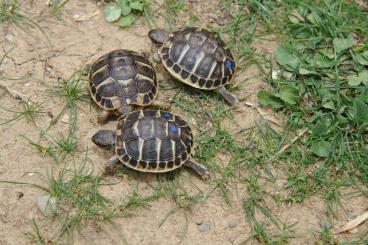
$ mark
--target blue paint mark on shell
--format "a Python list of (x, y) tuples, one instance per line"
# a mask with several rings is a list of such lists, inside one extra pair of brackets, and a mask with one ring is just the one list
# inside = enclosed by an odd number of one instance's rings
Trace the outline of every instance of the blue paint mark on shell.
[(175, 125), (171, 125), (170, 130), (173, 132), (177, 132), (177, 127)]
[(234, 66), (233, 62), (231, 60), (227, 60), (226, 62), (226, 66), (228, 69), (232, 69)]

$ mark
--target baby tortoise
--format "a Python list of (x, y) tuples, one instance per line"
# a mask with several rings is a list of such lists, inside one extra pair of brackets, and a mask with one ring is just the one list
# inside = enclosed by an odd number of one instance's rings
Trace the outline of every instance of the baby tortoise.
[(228, 84), (234, 76), (236, 67), (232, 54), (221, 39), (205, 29), (193, 28), (187, 28), (174, 32), (170, 34), (161, 29), (154, 29), (149, 31), (148, 35), (152, 42), (159, 47), (158, 52), (153, 58), (157, 61), (161, 61), (165, 68), (174, 78), (195, 88), (206, 90), (216, 90), (230, 105), (234, 105), (239, 102), (236, 97), (225, 89), (224, 85)]
[(184, 165), (191, 168), (202, 177), (207, 177), (209, 173), (206, 167), (191, 160), (191, 153), (193, 145), (193, 136), (190, 128), (186, 122), (179, 116), (167, 111), (152, 109), (145, 109), (131, 112), (125, 114), (118, 119), (116, 131), (108, 130), (101, 130), (94, 134), (92, 140), (96, 145), (103, 148), (110, 147), (115, 147), (115, 154), (107, 163), (107, 169), (113, 169), (118, 162), (121, 162), (130, 168), (144, 172), (161, 173), (171, 171)]
[(106, 122), (108, 117), (112, 114), (121, 115), (133, 110), (134, 105), (139, 106), (146, 106), (151, 104), (157, 96), (158, 90), (158, 85), (154, 68), (148, 59), (141, 54), (133, 51), (121, 49), (110, 52), (102, 56), (90, 66), (88, 75), (89, 79), (89, 87), (91, 95), (96, 104), (103, 109), (99, 111), (98, 122), (102, 123)]

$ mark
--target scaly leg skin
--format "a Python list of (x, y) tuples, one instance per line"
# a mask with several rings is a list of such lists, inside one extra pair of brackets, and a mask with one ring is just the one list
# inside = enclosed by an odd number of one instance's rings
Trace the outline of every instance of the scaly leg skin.
[(166, 111), (170, 111), (171, 107), (171, 103), (170, 103), (166, 101), (157, 100), (153, 101), (150, 105), (150, 107), (157, 109), (161, 109)]
[(209, 172), (206, 166), (202, 165), (190, 160), (189, 160), (183, 164), (185, 165), (183, 166), (190, 167), (192, 169), (199, 175), (204, 179), (208, 178), (209, 176)]
[(126, 105), (122, 106), (116, 110), (117, 112), (117, 116), (120, 116), (130, 112), (134, 110), (134, 106), (132, 105)]
[(151, 58), (150, 57), (150, 53), (152, 53), (150, 51), (145, 49), (142, 49), (137, 52), (141, 54), (147, 59)]
[(105, 171), (108, 172), (112, 172), (114, 171), (116, 167), (119, 162), (119, 161), (116, 155), (115, 155), (109, 159), (105, 165)]
[(222, 87), (217, 88), (217, 92), (232, 106), (233, 106), (239, 102), (235, 95), (231, 94), (229, 91), (228, 92), (224, 86), (220, 86)]
[(89, 73), (92, 66), (91, 64), (88, 64), (84, 65), (81, 71), (82, 73), (82, 75), (87, 76), (88, 76)]
[(158, 51), (157, 51), (153, 53), (153, 58), (154, 62), (159, 63), (161, 62), (160, 55), (159, 57)]
[(100, 124), (106, 124), (108, 122), (108, 118), (111, 116), (111, 112), (106, 110), (99, 109), (97, 112), (98, 113), (97, 118), (97, 123)]

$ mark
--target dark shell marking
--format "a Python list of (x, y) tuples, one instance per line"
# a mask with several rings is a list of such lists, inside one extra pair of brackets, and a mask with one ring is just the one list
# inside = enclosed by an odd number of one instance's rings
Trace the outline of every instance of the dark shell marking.
[(181, 166), (189, 158), (193, 144), (193, 138), (191, 130), (186, 122), (180, 117), (168, 111), (147, 109), (146, 110), (134, 111), (126, 114), (118, 118), (116, 136), (116, 154), (119, 160), (127, 166), (136, 170), (147, 172), (165, 172), (173, 170)]
[(202, 89), (210, 90), (215, 89), (230, 82), (234, 75), (236, 67), (233, 56), (230, 51), (225, 45), (223, 41), (212, 33), (204, 29), (192, 28), (187, 28), (182, 30), (172, 33), (164, 43), (159, 52), (162, 61), (167, 70), (177, 79), (191, 86)]
[(154, 69), (149, 61), (142, 55), (133, 51), (127, 50), (115, 50), (104, 55), (97, 60), (91, 67), (89, 74), (89, 81), (91, 95), (97, 104), (101, 107), (107, 110), (113, 110), (125, 105), (134, 105), (145, 106), (151, 104), (157, 95), (158, 89), (157, 81)]

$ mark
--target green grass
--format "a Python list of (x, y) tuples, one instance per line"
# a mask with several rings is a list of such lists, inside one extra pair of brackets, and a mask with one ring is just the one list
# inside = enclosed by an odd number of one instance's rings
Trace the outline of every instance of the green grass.
[[(78, 143), (77, 137), (78, 105), (81, 102), (90, 102), (90, 98), (86, 87), (85, 78), (79, 70), (70, 76), (67, 80), (61, 80), (57, 81), (56, 85), (51, 89), (49, 97), (54, 97), (55, 95), (60, 98), (65, 100), (65, 104), (61, 111), (52, 119), (49, 125), (46, 129), (39, 129), (40, 134), (38, 140), (32, 140), (26, 136), (22, 136), (28, 141), (28, 143), (37, 149), (45, 155), (51, 156), (55, 161), (60, 163), (66, 159), (68, 155), (73, 155), (76, 153), (82, 153), (78, 149), (77, 143)], [(67, 133), (59, 132), (58, 136), (51, 136), (48, 131), (57, 124), (57, 123), (64, 115), (69, 115), (69, 127)], [(46, 143), (42, 143), (43, 140)]]
[(29, 240), (33, 243), (37, 245), (52, 244), (56, 244), (54, 241), (50, 241), (41, 233), (39, 225), (35, 219), (36, 218), (32, 218), (32, 224), (34, 232), (34, 233), (29, 232), (26, 234), (28, 239)]
[(74, 132), (69, 131), (69, 134), (66, 136), (60, 132), (58, 137), (52, 137), (47, 133), (41, 130), (40, 134), (45, 139), (45, 143), (36, 142), (23, 135), (23, 136), (29, 144), (39, 150), (43, 155), (47, 155), (51, 157), (58, 163), (63, 161), (70, 155), (74, 156), (77, 153), (81, 153), (81, 151), (78, 151), (77, 144), (78, 143)]
[(60, 15), (61, 9), (71, 0), (50, 0), (49, 3), (49, 7), (50, 5), (53, 11), (56, 15)]
[(134, 210), (138, 208), (150, 208), (149, 202), (159, 199), (162, 195), (159, 192), (148, 196), (141, 196), (137, 191), (133, 191), (130, 195), (125, 198), (124, 198), (123, 202), (119, 205), (119, 209), (123, 212), (130, 211)]
[(82, 71), (79, 70), (75, 72), (67, 79), (65, 80), (58, 80), (53, 88), (50, 92), (50, 95), (53, 96), (55, 95), (61, 98), (65, 99), (69, 107), (74, 108), (77, 104), (77, 102), (90, 102), (90, 99), (88, 91), (86, 85), (86, 81), (87, 81)]
[(0, 108), (1, 109), (14, 114), (11, 118), (2, 123), (0, 123), (0, 126), (3, 125), (7, 124), (20, 119), (24, 118), (28, 121), (32, 122), (35, 126), (36, 124), (36, 119), (41, 115), (46, 113), (42, 106), (42, 103), (34, 103), (30, 102), (28, 103), (20, 103), (20, 107), (19, 110), (15, 110), (3, 108)]
[[(275, 88), (271, 93), (262, 90), (258, 95), (261, 103), (265, 105), (270, 105), (277, 110), (283, 110), (289, 116), (288, 127), (293, 130), (309, 128), (309, 132), (296, 147), (291, 147), (281, 158), (290, 162), (288, 187), (292, 189), (292, 198), (297, 201), (302, 201), (307, 197), (326, 187), (331, 187), (330, 191), (326, 191), (327, 209), (331, 212), (331, 201), (338, 204), (339, 200), (338, 189), (349, 185), (355, 178), (359, 178), (363, 184), (367, 185), (367, 170), (362, 163), (367, 160), (366, 135), (366, 129), (368, 116), (365, 112), (368, 107), (367, 92), (364, 78), (368, 61), (365, 57), (364, 48), (367, 44), (368, 25), (365, 20), (368, 15), (367, 11), (344, 1), (326, 1), (316, 4), (309, 1), (285, 1), (280, 7), (281, 11), (287, 11), (288, 15), (280, 14), (286, 30), (283, 40), (276, 51), (276, 58), (282, 74), (277, 78), (269, 76), (265, 79)], [(318, 161), (323, 162), (318, 168), (311, 172), (306, 172), (305, 168), (309, 167), (311, 163)], [(299, 154), (303, 147), (303, 155)], [(300, 164), (292, 166), (295, 162)], [(279, 23), (280, 19), (274, 22)]]
[[(53, 208), (52, 219), (60, 224), (59, 230), (53, 235), (51, 241), (56, 242), (65, 235), (69, 238), (73, 238), (73, 231), (82, 224), (88, 223), (97, 225), (110, 220), (114, 217), (122, 215), (100, 191), (99, 188), (104, 185), (111, 185), (112, 183), (105, 182), (101, 176), (94, 175), (92, 170), (87, 163), (87, 153), (81, 163), (77, 163), (73, 161), (73, 165), (64, 167), (55, 174), (46, 174), (38, 172), (34, 172), (43, 182), (43, 184), (36, 184), (12, 181), (0, 181), (3, 183), (25, 185), (36, 188), (48, 194), (51, 198), (55, 198), (57, 204)], [(30, 240), (41, 243), (45, 241), (45, 237), (41, 233), (39, 225), (33, 219), (33, 227), (36, 234), (27, 234)]]
[(185, 4), (183, 0), (175, 1), (177, 0), (164, 0), (163, 5), (164, 10), (165, 8), (166, 15), (165, 19), (168, 26), (169, 31), (173, 31), (176, 24), (176, 13), (183, 10), (185, 8)]
[(37, 23), (33, 21), (29, 18), (25, 16), (23, 12), (19, 9), (19, 5), (18, 0), (1, 0), (0, 5), (0, 23), (7, 22), (15, 25), (23, 30), (27, 31), (28, 30), (24, 28), (32, 28), (39, 27)]
[(38, 23), (34, 21), (29, 17), (28, 17), (26, 12), (22, 10), (20, 10), (20, 4), (18, 0), (1, 0), (0, 5), (0, 23), (7, 23), (11, 25), (14, 25), (31, 36), (33, 36), (31, 30), (34, 29), (38, 29), (43, 35), (46, 39), (48, 44), (50, 47), (52, 46), (50, 41), (48, 37), (44, 31)]

